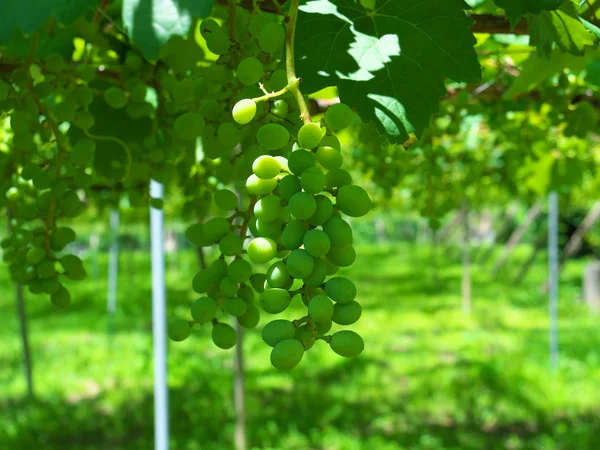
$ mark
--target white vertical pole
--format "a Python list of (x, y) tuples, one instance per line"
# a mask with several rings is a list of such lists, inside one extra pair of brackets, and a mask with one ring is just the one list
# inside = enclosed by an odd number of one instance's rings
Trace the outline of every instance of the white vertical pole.
[(550, 192), (549, 197), (548, 238), (548, 248), (549, 292), (549, 333), (550, 363), (552, 370), (558, 367), (559, 356), (558, 335), (558, 282), (559, 266), (558, 261), (559, 257), (558, 250), (558, 214), (559, 210), (558, 201), (558, 196), (556, 192)]
[[(162, 210), (150, 208), (151, 238), (152, 280), (152, 300), (154, 367), (154, 408), (155, 450), (168, 450), (169, 433), (168, 426), (168, 401), (167, 378), (167, 344), (166, 311), (165, 265), (164, 246), (164, 215)], [(152, 198), (163, 199), (163, 185), (151, 179), (150, 194)]]
[(111, 242), (109, 254), (108, 292), (107, 301), (107, 311), (109, 315), (109, 320), (112, 320), (116, 311), (117, 301), (118, 277), (118, 270), (119, 248), (118, 238), (119, 230), (120, 214), (118, 209), (112, 209), (110, 215), (110, 228)]

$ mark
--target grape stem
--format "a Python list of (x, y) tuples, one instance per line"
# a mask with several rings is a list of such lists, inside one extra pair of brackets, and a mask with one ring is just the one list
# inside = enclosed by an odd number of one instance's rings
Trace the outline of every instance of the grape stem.
[(253, 99), (253, 101), (257, 103), (270, 100), (278, 97), (290, 91), (293, 91), (294, 88), (299, 89), (299, 81), (301, 81), (297, 79), (290, 83), (282, 89), (278, 91), (269, 93), (268, 91), (264, 90), (262, 92), (266, 92), (265, 95)]
[(300, 90), (299, 85), (300, 80), (296, 75), (295, 67), (294, 44), (299, 5), (299, 0), (291, 0), (291, 3), (288, 15), (286, 19), (286, 43), (285, 47), (286, 57), (286, 69), (288, 84), (288, 89), (293, 93), (299, 107), (301, 113), (300, 116), (305, 124), (311, 123), (312, 121), (307, 104)]
[(228, 12), (229, 18), (228, 20), (229, 38), (232, 41), (237, 42), (236, 21), (236, 0), (228, 0)]

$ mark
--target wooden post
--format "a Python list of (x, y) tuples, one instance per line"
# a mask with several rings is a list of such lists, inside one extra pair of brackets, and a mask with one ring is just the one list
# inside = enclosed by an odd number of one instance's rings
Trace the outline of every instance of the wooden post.
[(583, 293), (584, 301), (592, 311), (596, 312), (600, 311), (600, 261), (595, 261), (595, 262), (588, 264), (585, 268), (583, 284)]
[(517, 211), (516, 205), (511, 205), (508, 210), (501, 225), (495, 234), (494, 241), (490, 245), (485, 252), (484, 251), (478, 259), (477, 257), (477, 264), (485, 265), (494, 252), (495, 246), (498, 236), (504, 234), (506, 230), (509, 226)]
[(235, 434), (235, 446), (236, 450), (247, 450), (246, 423), (245, 392), (245, 372), (243, 351), (244, 331), (236, 318), (235, 325), (237, 336), (237, 342), (235, 347), (234, 360), (234, 404), (236, 413)]
[(463, 311), (468, 314), (471, 313), (472, 307), (472, 301), (471, 297), (472, 293), (471, 278), (470, 244), (469, 212), (468, 204), (465, 200), (462, 210), (463, 234), (463, 257), (462, 280), (462, 303)]

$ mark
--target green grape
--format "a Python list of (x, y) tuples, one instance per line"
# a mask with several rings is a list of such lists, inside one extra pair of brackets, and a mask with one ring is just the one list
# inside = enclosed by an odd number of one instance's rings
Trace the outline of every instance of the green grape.
[(52, 109), (53, 114), (58, 122), (68, 122), (73, 121), (77, 107), (75, 103), (68, 101), (63, 101), (63, 102), (56, 104)]
[(214, 283), (219, 283), (222, 279), (226, 277), (228, 273), (228, 266), (224, 259), (216, 259), (211, 265), (208, 271)]
[(266, 238), (255, 238), (249, 243), (247, 251), (249, 256), (251, 260), (257, 263), (265, 263), (270, 261), (276, 256), (277, 252), (277, 244), (273, 240)]
[(288, 339), (292, 339), (295, 333), (295, 328), (292, 322), (282, 319), (278, 319), (270, 322), (265, 325), (262, 331), (262, 340), (268, 345), (272, 347), (276, 346), (280, 342)]
[(258, 131), (256, 137), (259, 144), (267, 150), (276, 150), (285, 146), (289, 141), (289, 133), (287, 129), (278, 124), (271, 123), (262, 126)]
[(136, 85), (131, 89), (130, 94), (131, 99), (135, 102), (141, 103), (144, 102), (147, 94), (147, 87), (143, 84), (141, 83)]
[(254, 118), (256, 114), (257, 110), (257, 105), (255, 101), (251, 99), (244, 99), (239, 101), (235, 104), (233, 108), (232, 113), (233, 118), (238, 124), (243, 125), (250, 123)]
[(200, 32), (202, 37), (206, 39), (208, 35), (209, 35), (213, 32), (220, 30), (221, 30), (221, 28), (217, 22), (213, 19), (208, 18), (202, 21), (199, 27)]
[(260, 12), (253, 17), (250, 21), (248, 27), (248, 31), (254, 38), (258, 39), (261, 31), (267, 24), (275, 22), (278, 20), (276, 15), (269, 13)]
[(282, 178), (279, 182), (279, 193), (284, 200), (289, 201), (292, 196), (302, 190), (302, 187), (299, 178), (293, 175), (287, 175)]
[(134, 71), (138, 71), (142, 68), (143, 61), (142, 57), (136, 53), (132, 51), (128, 51), (126, 55), (124, 64), (129, 70)]
[(205, 293), (212, 289), (216, 288), (216, 284), (213, 280), (209, 271), (207, 270), (202, 270), (197, 272), (194, 277), (192, 283), (192, 287), (195, 292), (200, 293)]
[(107, 104), (111, 107), (115, 109), (121, 109), (125, 107), (128, 101), (128, 97), (126, 93), (121, 88), (115, 87), (109, 87), (104, 93), (104, 99)]
[(264, 222), (257, 219), (255, 225), (256, 237), (266, 237), (278, 241), (281, 235), (282, 231), (282, 227), (283, 221), (277, 219), (270, 222)]
[(216, 205), (220, 208), (227, 211), (233, 210), (237, 208), (238, 203), (238, 199), (234, 192), (227, 189), (221, 189), (223, 190), (218, 190), (215, 194), (213, 199)]
[[(242, 284), (239, 289), (237, 295), (241, 298), (248, 303), (254, 303), (255, 298), (255, 294), (253, 288), (246, 284)], [(248, 279), (250, 278), (249, 276)]]
[(325, 179), (325, 185), (326, 189), (330, 190), (335, 188), (339, 188), (352, 183), (352, 177), (347, 171), (340, 169), (331, 170), (326, 174)]
[(337, 266), (326, 259), (324, 259), (324, 264), (325, 262), (326, 268), (327, 276), (330, 276), (336, 274), (339, 270), (339, 266)]
[(173, 133), (179, 138), (183, 140), (190, 141), (194, 140), (202, 135), (206, 125), (204, 118), (200, 114), (187, 112), (181, 115), (176, 119), (173, 125)]
[(270, 222), (280, 217), (282, 211), (281, 198), (271, 195), (262, 198), (255, 204), (254, 209), (254, 214), (258, 220), (265, 222)]
[(309, 218), (315, 214), (317, 206), (315, 198), (310, 194), (306, 192), (300, 192), (295, 194), (290, 198), (289, 203), (290, 212), (296, 219), (305, 220)]
[(318, 146), (322, 138), (322, 131), (320, 125), (317, 123), (310, 123), (302, 126), (298, 133), (298, 144), (303, 148), (308, 149), (312, 149)]
[(82, 280), (86, 278), (87, 274), (83, 266), (83, 264), (80, 258), (74, 255), (66, 255), (59, 260), (65, 271), (64, 273), (69, 279), (74, 280)]
[(364, 349), (364, 340), (356, 333), (349, 330), (341, 330), (332, 335), (330, 345), (334, 352), (341, 356), (350, 358), (358, 356)]
[(61, 285), (56, 276), (52, 276), (42, 280), (42, 288), (44, 293), (49, 294), (51, 295), (56, 293), (60, 290), (61, 286)]
[(307, 169), (314, 166), (316, 162), (314, 154), (312, 152), (300, 149), (292, 152), (288, 159), (288, 163), (290, 171), (295, 175), (299, 176)]
[(211, 333), (213, 342), (216, 346), (222, 349), (229, 349), (235, 346), (237, 339), (237, 335), (234, 329), (230, 325), (223, 323), (219, 323), (214, 325)]
[(286, 87), (288, 83), (287, 78), (287, 74), (284, 69), (280, 69), (273, 72), (269, 79), (269, 86), (271, 91), (276, 92), (281, 90)]
[(234, 256), (238, 255), (242, 252), (243, 248), (243, 241), (241, 237), (236, 234), (229, 234), (220, 240), (219, 244), (219, 248), (222, 254), (226, 256)]
[(332, 327), (333, 323), (331, 319), (326, 321), (320, 322), (316, 322), (315, 325), (317, 331), (319, 335), (324, 335), (330, 331)]
[(193, 95), (195, 100), (204, 100), (207, 95), (209, 94), (210, 90), (210, 84), (206, 78), (200, 77), (193, 80)]
[(243, 299), (236, 297), (232, 297), (226, 299), (224, 303), (223, 308), (227, 313), (235, 317), (239, 317), (243, 315), (247, 310), (247, 306)]
[(256, 175), (252, 174), (248, 178), (246, 182), (246, 187), (248, 191), (251, 195), (265, 195), (271, 192), (276, 188), (278, 183), (276, 178), (268, 179), (259, 179)]
[(97, 71), (96, 67), (92, 65), (85, 64), (81, 64), (76, 67), (75, 72), (78, 77), (82, 80), (89, 83), (91, 81), (95, 78)]
[(259, 45), (262, 51), (266, 53), (274, 53), (283, 48), (285, 40), (285, 30), (281, 24), (277, 23), (270, 23), (265, 25), (260, 32), (258, 40)]
[(315, 337), (314, 332), (311, 326), (307, 324), (297, 327), (294, 337), (295, 340), (301, 342), (301, 343), (306, 351), (313, 347), (315, 341)]
[(367, 214), (372, 207), (372, 203), (368, 195), (364, 189), (359, 186), (353, 185), (346, 185), (339, 188), (336, 198), (336, 207), (345, 214), (351, 217), (361, 217)]
[(294, 339), (289, 339), (279, 342), (273, 349), (270, 358), (272, 364), (276, 369), (284, 371), (290, 370), (299, 364), (304, 354), (304, 348), (301, 342)]
[(333, 147), (325, 146), (320, 146), (316, 153), (316, 159), (325, 169), (329, 170), (333, 170), (338, 169), (342, 166), (343, 160), (341, 153)]
[(318, 295), (313, 297), (310, 301), (308, 306), (308, 310), (310, 318), (317, 322), (326, 322), (331, 321), (332, 317), (334, 313), (334, 306), (331, 300), (327, 296), (323, 295)]
[(260, 313), (258, 309), (254, 305), (250, 303), (246, 305), (246, 312), (238, 318), (238, 321), (241, 326), (248, 329), (255, 328), (258, 324), (260, 320)]
[(237, 76), (239, 81), (243, 84), (247, 86), (254, 85), (258, 83), (264, 75), (264, 71), (262, 63), (257, 59), (253, 57), (249, 57), (244, 59), (238, 64), (237, 69)]
[(237, 283), (243, 283), (249, 280), (252, 274), (252, 267), (250, 263), (243, 259), (236, 259), (229, 265), (228, 270), (228, 277)]
[(221, 157), (226, 150), (221, 144), (216, 136), (211, 136), (203, 139), (202, 149), (207, 158), (212, 159), (217, 159)]
[(62, 308), (66, 308), (70, 304), (71, 300), (71, 296), (68, 290), (61, 285), (56, 292), (52, 294), (50, 298), (51, 302), (55, 307)]
[(230, 122), (225, 122), (220, 124), (217, 132), (219, 141), (225, 148), (234, 148), (239, 144), (241, 139), (239, 131), (237, 127), (234, 123)]
[(204, 232), (204, 224), (194, 224), (187, 228), (185, 234), (187, 239), (196, 246), (203, 247), (212, 245), (213, 241), (207, 238)]
[(331, 218), (334, 209), (333, 204), (327, 196), (323, 195), (315, 195), (316, 206), (316, 210), (314, 214), (308, 219), (308, 223), (313, 226), (317, 226), (325, 224)]
[(321, 146), (328, 147), (326, 146), (331, 147), (341, 152), (341, 145), (338, 138), (334, 135), (324, 135), (319, 145)]
[(358, 302), (354, 301), (350, 301), (349, 303), (336, 303), (334, 306), (334, 312), (332, 318), (333, 322), (340, 325), (350, 325), (358, 321), (362, 314), (362, 307)]
[(37, 264), (43, 260), (46, 256), (46, 252), (43, 248), (35, 247), (28, 250), (26, 258), (28, 263), (33, 265)]
[(268, 284), (271, 288), (277, 288), (288, 289), (292, 286), (293, 281), (289, 275), (285, 262), (279, 261), (272, 265), (268, 270), (266, 276), (266, 280)]
[(194, 302), (191, 307), (191, 315), (194, 321), (200, 324), (202, 324), (212, 320), (217, 312), (217, 303), (212, 298), (208, 297), (201, 297)]
[(303, 243), (303, 239), (306, 232), (307, 231), (306, 226), (301, 220), (293, 220), (287, 224), (282, 233), (281, 238), (281, 243), (286, 249), (291, 250), (299, 248)]
[(56, 275), (56, 271), (54, 261), (44, 260), (37, 266), (37, 274), (40, 279), (44, 279), (52, 277)]
[(215, 54), (219, 55), (223, 55), (227, 53), (231, 45), (229, 39), (227, 35), (222, 29), (218, 28), (213, 30), (213, 31), (205, 36), (207, 46), (210, 51)]
[(289, 111), (289, 107), (287, 102), (284, 100), (280, 99), (275, 101), (270, 112), (279, 118), (284, 118), (288, 115)]
[(331, 247), (329, 251), (326, 256), (329, 261), (334, 264), (340, 267), (348, 267), (353, 264), (356, 258), (356, 253), (352, 245), (347, 245), (343, 247)]
[(283, 289), (277, 288), (270, 288), (263, 291), (260, 296), (260, 302), (262, 309), (266, 312), (270, 314), (278, 314), (284, 311), (289, 305), (291, 301), (291, 297), (288, 291)]
[(74, 99), (76, 103), (80, 106), (84, 107), (88, 107), (92, 103), (94, 99), (94, 93), (92, 89), (88, 87), (81, 87), (75, 91), (73, 95), (74, 95)]
[(6, 197), (9, 201), (16, 202), (19, 200), (21, 196), (19, 190), (15, 187), (11, 187), (6, 193)]
[(342, 277), (334, 277), (327, 281), (325, 285), (325, 291), (329, 297), (338, 303), (347, 304), (353, 301), (357, 294), (357, 290), (355, 284), (349, 279)]
[(237, 283), (229, 277), (225, 277), (220, 281), (219, 285), (219, 289), (225, 297), (232, 297), (236, 295), (239, 287)]
[(26, 111), (17, 110), (10, 115), (10, 125), (13, 132), (30, 132), (34, 121), (33, 117)]
[(321, 169), (317, 167), (310, 167), (303, 171), (300, 177), (300, 181), (303, 189), (307, 192), (312, 194), (316, 194), (320, 192), (324, 189), (325, 185), (325, 176)]
[(7, 83), (2, 80), (0, 80), (0, 101), (3, 101), (7, 99), (11, 86)]
[(172, 92), (173, 100), (178, 103), (185, 103), (193, 101), (194, 97), (193, 92), (193, 80), (190, 78), (185, 78), (178, 81), (174, 86)]
[(352, 120), (352, 110), (346, 104), (341, 103), (330, 106), (325, 114), (325, 119), (330, 126), (336, 131), (342, 130), (350, 125)]
[(255, 273), (251, 276), (250, 281), (253, 288), (256, 292), (261, 293), (264, 291), (264, 287), (266, 279), (266, 275), (261, 273)]
[(288, 255), (286, 263), (287, 268), (289, 274), (293, 277), (297, 279), (302, 279), (308, 277), (312, 272), (314, 268), (314, 259), (307, 251), (299, 249), (295, 249)]
[(340, 248), (352, 244), (353, 240), (353, 235), (351, 226), (346, 221), (339, 217), (332, 217), (323, 227), (324, 232), (329, 236), (331, 244), (334, 247)]
[(312, 229), (307, 232), (304, 236), (303, 242), (305, 250), (312, 256), (318, 258), (326, 255), (330, 248), (330, 241), (328, 236), (325, 232), (316, 229)]
[(280, 174), (281, 170), (281, 165), (277, 159), (271, 156), (267, 155), (263, 155), (258, 157), (254, 162), (252, 166), (252, 170), (256, 176), (262, 179), (271, 179), (275, 177)]
[(71, 228), (67, 227), (59, 227), (53, 231), (50, 235), (50, 241), (52, 249), (56, 251), (61, 251), (70, 243), (76, 240), (76, 234)]
[(222, 217), (215, 217), (205, 222), (203, 228), (203, 232), (206, 238), (207, 239), (213, 242), (218, 242), (231, 232), (230, 224), (228, 220)]
[(51, 73), (59, 73), (67, 69), (67, 66), (62, 56), (56, 53), (51, 53), (46, 57), (45, 62), (46, 66), (46, 70)]
[(95, 119), (93, 115), (87, 111), (83, 110), (78, 110), (75, 114), (72, 121), (73, 124), (84, 130), (88, 130), (95, 124)]
[(178, 319), (170, 323), (169, 330), (169, 335), (170, 339), (176, 342), (183, 341), (189, 337), (191, 333), (191, 328), (189, 322), (184, 320)]
[(305, 285), (312, 288), (316, 288), (322, 285), (325, 280), (327, 276), (327, 267), (326, 263), (323, 259), (319, 258), (315, 258), (314, 263), (314, 268), (310, 275), (303, 279)]

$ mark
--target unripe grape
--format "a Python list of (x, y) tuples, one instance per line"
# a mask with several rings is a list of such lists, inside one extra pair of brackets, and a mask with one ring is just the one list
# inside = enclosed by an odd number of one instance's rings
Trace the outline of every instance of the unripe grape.
[(63, 71), (67, 69), (67, 66), (63, 58), (60, 54), (56, 53), (52, 53), (46, 56), (45, 62), (46, 66), (46, 70), (51, 73), (58, 73)]
[(237, 127), (234, 123), (230, 122), (224, 122), (219, 125), (217, 134), (220, 143), (226, 148), (230, 149), (236, 147), (240, 142), (240, 135), (239, 131)]
[(298, 327), (295, 332), (294, 339), (301, 342), (305, 350), (308, 350), (313, 347), (315, 341), (316, 335), (315, 337), (313, 328), (310, 325), (306, 324)]
[(266, 276), (266, 280), (270, 287), (275, 288), (289, 289), (292, 285), (293, 281), (288, 272), (286, 265), (283, 261), (278, 261), (272, 265), (268, 270)]
[(46, 256), (46, 252), (43, 248), (35, 247), (28, 250), (26, 258), (28, 263), (33, 265), (37, 264), (43, 260)]
[(210, 276), (215, 284), (220, 282), (224, 278), (228, 275), (228, 267), (226, 262), (222, 259), (216, 259), (211, 265), (208, 270)]
[(308, 308), (309, 316), (316, 322), (326, 322), (331, 320), (334, 313), (334, 306), (331, 300), (327, 296), (323, 295), (317, 295), (312, 298), (309, 303)]
[(314, 268), (314, 259), (307, 251), (299, 249), (295, 249), (289, 254), (287, 258), (286, 264), (289, 274), (296, 279), (300, 279), (308, 277), (312, 272)]
[(331, 200), (327, 196), (323, 195), (315, 195), (316, 206), (316, 210), (314, 214), (307, 220), (310, 225), (317, 226), (325, 224), (331, 218), (334, 209)]
[(259, 263), (265, 263), (269, 261), (275, 257), (277, 253), (277, 244), (273, 240), (266, 238), (255, 238), (249, 243), (247, 251), (248, 251), (248, 255), (252, 261)]
[(300, 192), (295, 194), (290, 198), (289, 202), (289, 206), (291, 214), (297, 219), (304, 220), (308, 219), (313, 216), (316, 211), (317, 206), (315, 198), (310, 194), (306, 192)]
[(243, 259), (236, 259), (229, 265), (228, 270), (228, 277), (237, 283), (243, 283), (249, 280), (252, 274), (252, 267), (250, 263)]
[(223, 55), (228, 52), (229, 48), (231, 44), (227, 35), (221, 28), (214, 29), (214, 30), (205, 36), (207, 46), (210, 51), (215, 54), (219, 55)]
[(44, 260), (36, 267), (37, 274), (40, 279), (45, 279), (56, 276), (56, 270), (54, 265), (54, 261)]
[(312, 194), (316, 194), (320, 192), (324, 189), (325, 185), (325, 176), (321, 169), (317, 167), (311, 167), (303, 171), (300, 177), (300, 181), (303, 189), (307, 192)]
[(325, 285), (325, 291), (329, 297), (338, 303), (346, 304), (352, 302), (355, 298), (357, 294), (357, 290), (355, 284), (349, 279), (342, 277), (334, 277), (327, 281)]
[(262, 126), (257, 132), (257, 141), (261, 146), (267, 150), (276, 150), (285, 146), (289, 141), (289, 133), (287, 129), (278, 124), (271, 123)]
[(317, 123), (310, 123), (302, 126), (298, 133), (298, 143), (301, 147), (306, 149), (310, 149), (314, 148), (318, 146), (322, 138), (322, 133), (320, 125)]
[(104, 93), (104, 99), (109, 106), (115, 109), (120, 109), (125, 107), (128, 101), (127, 94), (121, 88), (115, 87), (109, 87)]
[(173, 341), (178, 342), (182, 341), (186, 339), (190, 336), (191, 332), (191, 328), (189, 322), (184, 320), (178, 319), (171, 322), (169, 329), (169, 336)]
[(263, 291), (260, 296), (260, 304), (264, 311), (270, 314), (278, 314), (284, 311), (289, 305), (291, 301), (291, 297), (288, 291), (283, 289), (277, 288), (270, 288)]
[(197, 246), (202, 247), (213, 245), (213, 241), (207, 237), (204, 231), (204, 224), (194, 224), (186, 229), (185, 234), (186, 238), (192, 243)]
[(339, 217), (333, 217), (328, 221), (327, 221), (323, 227), (324, 232), (329, 236), (332, 246), (337, 248), (346, 246), (353, 243), (353, 239), (352, 228), (346, 221)]
[(223, 306), (224, 310), (229, 314), (235, 317), (239, 317), (243, 315), (247, 310), (247, 306), (245, 302), (241, 298), (237, 297), (232, 297), (226, 299)]
[(71, 228), (67, 227), (59, 227), (52, 232), (50, 236), (50, 242), (53, 250), (60, 251), (64, 249), (69, 243), (73, 242), (76, 238), (76, 234)]
[(207, 291), (216, 287), (216, 283), (213, 280), (208, 270), (202, 270), (197, 272), (194, 277), (192, 283), (192, 287), (195, 292), (200, 293), (206, 293)]
[(222, 254), (226, 256), (234, 256), (238, 255), (242, 252), (243, 246), (243, 241), (241, 237), (236, 234), (229, 234), (220, 240), (219, 244), (219, 248)]
[(213, 328), (211, 333), (213, 342), (216, 346), (222, 349), (229, 349), (236, 345), (237, 336), (235, 331), (230, 325), (223, 323), (217, 323)]
[(305, 234), (307, 230), (306, 225), (300, 220), (293, 220), (287, 224), (282, 233), (281, 238), (281, 243), (286, 249), (291, 250), (299, 248), (303, 243), (303, 239)]
[(315, 156), (317, 161), (325, 168), (329, 170), (333, 170), (338, 169), (342, 166), (343, 160), (342, 156), (340, 152), (334, 148), (329, 146), (320, 146), (317, 151)]
[(233, 210), (237, 208), (238, 199), (234, 192), (227, 189), (221, 189), (223, 190), (218, 190), (215, 194), (213, 199), (216, 205), (220, 208), (227, 211)]
[(328, 124), (336, 131), (342, 130), (350, 125), (352, 120), (352, 110), (346, 104), (341, 103), (330, 106), (325, 114), (325, 118)]
[(231, 230), (230, 224), (228, 220), (222, 217), (215, 217), (205, 222), (203, 228), (203, 232), (206, 238), (207, 239), (213, 242), (217, 242), (224, 238)]
[[(178, 103), (185, 103), (190, 102), (194, 99), (193, 90), (193, 80), (190, 78), (185, 78), (178, 81), (173, 88), (173, 100)], [(144, 91), (143, 98), (140, 91), (137, 95), (142, 99), (137, 101), (143, 101), (145, 94), (145, 89)], [(132, 97), (133, 99), (133, 92), (131, 92)]]
[(131, 51), (127, 52), (124, 64), (126, 68), (132, 71), (138, 71), (141, 67), (143, 63), (143, 59), (138, 54), (133, 52), (134, 51)]
[(173, 125), (173, 133), (179, 138), (183, 140), (194, 140), (202, 135), (206, 125), (204, 118), (200, 114), (187, 112), (181, 115), (176, 119)]
[(261, 196), (267, 194), (271, 192), (276, 188), (278, 183), (276, 178), (268, 179), (259, 179), (256, 175), (252, 174), (248, 178), (246, 182), (246, 187), (248, 191), (251, 195), (257, 195)]
[(263, 77), (264, 71), (262, 63), (257, 59), (253, 57), (249, 57), (244, 59), (238, 64), (237, 71), (237, 76), (239, 81), (243, 84), (247, 86), (253, 85), (259, 82), (262, 77)]
[(241, 326), (248, 329), (255, 328), (258, 324), (260, 320), (260, 313), (258, 309), (252, 304), (246, 304), (246, 312), (238, 318), (238, 321)]
[(352, 182), (352, 178), (350, 174), (346, 171), (341, 169), (336, 169), (328, 172), (325, 177), (325, 184), (327, 189), (339, 188), (346, 185), (350, 185)]
[(287, 320), (279, 319), (270, 322), (265, 325), (262, 331), (262, 340), (268, 345), (272, 347), (276, 346), (280, 342), (287, 339), (292, 339), (295, 333), (295, 329), (293, 323)]
[(232, 297), (236, 295), (239, 287), (237, 283), (228, 277), (224, 277), (219, 284), (219, 289), (223, 295), (223, 296), (228, 297)]
[(330, 345), (334, 352), (341, 356), (350, 358), (358, 356), (364, 349), (364, 340), (356, 333), (349, 330), (341, 330), (332, 335)]
[(252, 166), (253, 171), (256, 176), (262, 179), (271, 179), (275, 177), (280, 174), (281, 170), (281, 165), (277, 159), (268, 155), (264, 155), (257, 158), (254, 162)]
[(59, 259), (59, 260), (65, 271), (64, 274), (66, 277), (72, 280), (82, 280), (87, 277), (87, 273), (84, 268), (81, 259), (75, 255), (66, 255)]
[(285, 371), (290, 370), (299, 364), (304, 354), (304, 348), (301, 342), (294, 339), (288, 339), (280, 342), (273, 348), (270, 359), (273, 366), (279, 370)]
[(340, 267), (347, 267), (351, 266), (354, 262), (356, 258), (356, 253), (352, 245), (348, 245), (343, 247), (331, 247), (329, 251), (326, 256), (329, 261), (334, 264)]
[(285, 31), (282, 25), (278, 23), (270, 23), (265, 25), (260, 32), (258, 40), (259, 45), (262, 51), (266, 53), (273, 53), (279, 50), (283, 47), (285, 40)]
[(280, 217), (282, 210), (281, 199), (278, 197), (270, 195), (262, 198), (255, 204), (254, 209), (254, 215), (260, 220), (264, 222), (270, 222)]
[(232, 111), (233, 118), (238, 124), (243, 125), (247, 124), (252, 121), (256, 114), (257, 108), (256, 102), (251, 99), (243, 99), (236, 103)]
[(292, 196), (302, 190), (302, 187), (299, 178), (293, 175), (288, 175), (279, 180), (279, 192), (281, 196), (284, 200), (289, 201)]
[(316, 161), (313, 153), (312, 152), (300, 149), (295, 151), (291, 153), (288, 159), (288, 165), (291, 172), (296, 175), (299, 176), (306, 170), (311, 167), (315, 166)]
[(336, 303), (334, 306), (334, 312), (332, 317), (332, 321), (340, 325), (350, 325), (358, 321), (362, 314), (362, 308), (360, 304), (356, 301), (352, 301), (348, 303)]
[(330, 248), (330, 242), (329, 238), (325, 232), (316, 229), (312, 229), (307, 232), (304, 236), (303, 242), (305, 250), (313, 257), (318, 258), (326, 255)]
[(359, 186), (353, 185), (346, 185), (339, 188), (336, 198), (336, 206), (345, 214), (351, 217), (361, 217), (368, 213), (372, 207), (372, 203), (368, 195), (364, 189)]
[(96, 145), (94, 141), (90, 139), (80, 139), (75, 145), (72, 150), (71, 155), (71, 160), (73, 163), (82, 167), (91, 167), (93, 163), (95, 154)]
[(270, 112), (275, 115), (279, 118), (284, 118), (288, 115), (289, 111), (289, 107), (287, 102), (285, 100), (279, 99), (274, 102), (272, 108)]
[(278, 241), (282, 233), (282, 229), (283, 221), (278, 218), (270, 222), (266, 222), (259, 220), (255, 218), (255, 230), (253, 231), (253, 235), (259, 237), (264, 237), (272, 239)]
[(324, 335), (330, 331), (332, 327), (333, 323), (330, 319), (326, 321), (320, 322), (316, 322), (315, 325), (317, 331), (319, 335)]
[(264, 286), (266, 279), (266, 275), (261, 273), (255, 273), (251, 276), (250, 281), (253, 288), (256, 292), (261, 293), (264, 291)]
[(198, 299), (192, 304), (191, 309), (191, 314), (194, 321), (201, 324), (212, 320), (217, 312), (217, 305), (215, 301), (211, 298), (207, 297), (203, 297)]
[(202, 21), (199, 27), (200, 32), (203, 38), (205, 39), (213, 32), (220, 30), (221, 28), (217, 22), (213, 19), (208, 18)]

